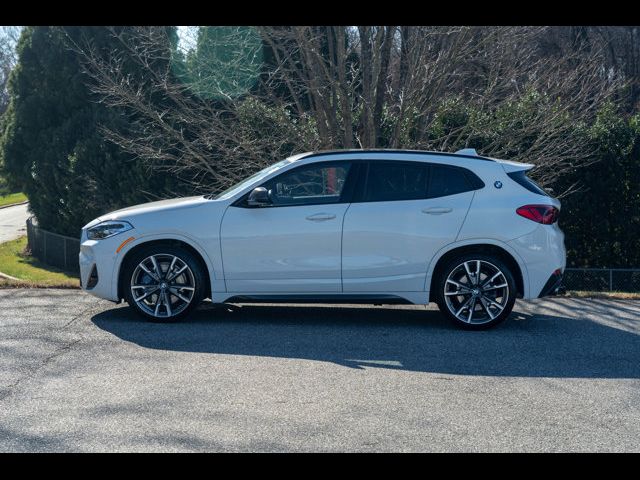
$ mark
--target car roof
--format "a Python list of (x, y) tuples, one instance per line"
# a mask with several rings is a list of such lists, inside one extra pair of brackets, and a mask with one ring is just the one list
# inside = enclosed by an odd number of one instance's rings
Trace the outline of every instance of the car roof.
[(463, 153), (455, 153), (420, 150), (398, 149), (344, 149), (342, 150), (335, 150), (313, 151), (304, 153), (297, 156), (297, 159), (344, 154), (360, 154), (364, 155), (372, 153), (381, 154), (407, 154), (444, 156), (456, 158), (465, 158), (486, 161), (495, 162), (498, 160), (487, 157)]

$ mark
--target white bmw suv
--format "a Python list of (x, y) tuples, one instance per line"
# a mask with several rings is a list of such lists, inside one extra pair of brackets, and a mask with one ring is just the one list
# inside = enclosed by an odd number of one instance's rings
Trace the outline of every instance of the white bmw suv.
[(117, 302), (123, 299), (136, 311), (154, 321), (172, 321), (185, 316), (206, 297), (214, 302), (397, 303), (424, 304), (436, 302), (444, 315), (458, 325), (477, 330), (495, 325), (508, 318), (516, 298), (533, 299), (557, 292), (565, 266), (564, 236), (557, 224), (560, 204), (525, 175), (532, 165), (481, 157), (469, 148), (454, 154), (422, 151), (374, 150), (316, 152), (296, 155), (268, 167), (222, 193), (154, 202), (122, 209), (97, 218), (82, 229), (80, 260), (82, 288), (96, 296)]

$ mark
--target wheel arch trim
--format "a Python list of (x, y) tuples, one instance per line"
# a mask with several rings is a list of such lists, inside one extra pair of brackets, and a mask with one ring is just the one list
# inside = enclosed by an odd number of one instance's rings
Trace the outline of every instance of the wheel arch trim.
[(156, 233), (136, 237), (135, 240), (128, 242), (117, 255), (113, 271), (111, 284), (113, 289), (113, 296), (118, 298), (118, 302), (122, 297), (119, 292), (121, 271), (123, 267), (124, 260), (131, 251), (148, 243), (163, 241), (177, 241), (187, 245), (197, 252), (205, 264), (209, 281), (210, 292), (215, 291), (216, 287), (219, 288), (221, 283), (224, 289), (224, 283), (220, 274), (216, 271), (213, 263), (211, 259), (204, 249), (194, 239), (181, 234), (171, 233)]
[(428, 263), (424, 286), (428, 299), (430, 298), (432, 281), (435, 270), (442, 258), (453, 251), (465, 247), (481, 247), (487, 245), (498, 248), (506, 252), (515, 262), (519, 268), (522, 278), (522, 292), (523, 298), (530, 298), (530, 286), (528, 270), (524, 261), (514, 248), (507, 244), (498, 240), (485, 238), (473, 238), (451, 243), (446, 245), (439, 250)]

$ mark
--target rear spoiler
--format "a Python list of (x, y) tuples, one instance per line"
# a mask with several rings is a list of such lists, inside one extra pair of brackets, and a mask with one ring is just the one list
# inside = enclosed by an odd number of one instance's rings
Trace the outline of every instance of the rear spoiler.
[(506, 173), (521, 171), (526, 171), (530, 170), (536, 166), (532, 164), (502, 160), (495, 160), (502, 165)]
[(477, 152), (474, 148), (467, 148), (456, 151), (455, 154), (469, 156), (473, 156), (491, 160), (501, 164), (506, 173), (510, 173), (520, 171), (527, 171), (532, 169), (536, 165), (524, 163), (512, 161), (503, 160), (494, 158), (486, 157), (480, 157)]

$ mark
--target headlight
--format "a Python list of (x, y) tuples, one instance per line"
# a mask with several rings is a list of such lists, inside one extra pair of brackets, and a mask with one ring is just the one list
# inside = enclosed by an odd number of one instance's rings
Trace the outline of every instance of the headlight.
[(87, 230), (87, 238), (93, 240), (97, 240), (107, 238), (127, 231), (133, 229), (132, 225), (125, 221), (104, 221)]

